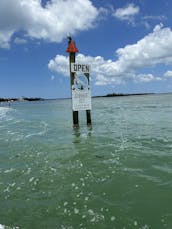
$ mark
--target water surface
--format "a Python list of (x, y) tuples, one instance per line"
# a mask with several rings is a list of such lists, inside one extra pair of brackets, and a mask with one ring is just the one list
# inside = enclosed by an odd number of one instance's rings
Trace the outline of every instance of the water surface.
[(71, 100), (62, 100), (22, 103), (14, 103), (9, 107), (1, 104), (0, 111), (0, 224), (5, 225), (9, 228), (32, 229), (46, 228), (69, 229), (102, 229), (131, 229), (135, 228), (148, 229), (172, 229), (172, 123), (171, 119), (172, 111), (172, 95), (155, 95), (101, 98), (93, 98), (92, 103), (92, 119), (93, 125), (92, 129), (86, 127), (85, 112), (80, 112), (80, 128), (75, 130), (72, 129)]

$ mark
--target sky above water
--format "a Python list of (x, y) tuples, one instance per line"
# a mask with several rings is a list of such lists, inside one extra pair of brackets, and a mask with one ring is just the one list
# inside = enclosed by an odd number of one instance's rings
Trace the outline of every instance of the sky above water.
[(30, 97), (59, 98), (70, 97), (69, 62), (67, 50), (67, 36), (71, 36), (79, 50), (76, 56), (76, 61), (79, 63), (89, 64), (91, 67), (91, 87), (92, 95), (104, 95), (110, 93), (146, 93), (153, 92), (157, 93), (172, 92), (172, 18), (171, 14), (172, 4), (172, 0), (135, 0), (131, 1), (123, 0), (28, 0), (0, 0), (0, 97)]

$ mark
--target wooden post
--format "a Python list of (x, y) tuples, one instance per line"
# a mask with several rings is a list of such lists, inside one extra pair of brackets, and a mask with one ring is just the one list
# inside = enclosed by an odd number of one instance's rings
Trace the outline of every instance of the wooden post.
[[(87, 126), (91, 126), (92, 125), (91, 120), (91, 110), (86, 110), (86, 114)], [(88, 80), (88, 83), (90, 86), (90, 82), (89, 73), (85, 73), (85, 77), (86, 76)]]
[[(78, 50), (77, 47), (76, 47), (74, 42), (72, 41), (71, 37), (68, 37), (68, 47), (66, 51), (69, 52), (69, 58), (70, 74), (70, 81), (71, 89), (72, 91), (72, 86), (74, 82), (75, 72), (74, 74), (71, 70), (71, 63), (75, 63), (75, 53), (79, 51)], [(78, 128), (79, 126), (79, 124), (78, 111), (73, 111), (73, 126), (74, 128)]]
[[(76, 94), (75, 87), (73, 88), (74, 85), (78, 85), (77, 80), (78, 80), (76, 76), (75, 75), (77, 71), (77, 70), (72, 70), (72, 66), (73, 66), (77, 67), (77, 65), (75, 62), (75, 53), (79, 51), (78, 50), (76, 46), (74, 41), (72, 41), (71, 37), (68, 37), (68, 47), (66, 51), (69, 53), (69, 57), (70, 73), (70, 80), (72, 95), (72, 99), (74, 98)], [(87, 125), (90, 126), (91, 126), (91, 110), (87, 110), (87, 109), (91, 109), (91, 101), (90, 88), (89, 69), (89, 67), (87, 66), (88, 68), (84, 68), (86, 65), (78, 64), (78, 70), (79, 72), (79, 67), (81, 71), (81, 68), (83, 73), (84, 74), (88, 81), (88, 88), (86, 89), (86, 95), (83, 96), (85, 96), (86, 102), (84, 103), (86, 112)], [(72, 108), (73, 112), (73, 127), (78, 129), (79, 125), (78, 110), (83, 110), (82, 103), (80, 107), (80, 103), (79, 102), (79, 106), (75, 104), (74, 106), (74, 103)], [(79, 94), (81, 96), (83, 95), (80, 91)], [(82, 82), (81, 80), (78, 81)], [(82, 65), (83, 66), (83, 70), (82, 67)], [(83, 90), (81, 89), (79, 89), (79, 90)], [(85, 94), (85, 91), (83, 91), (84, 92)], [(77, 91), (78, 89), (77, 87)], [(73, 64), (74, 63), (76, 64)]]
[(86, 114), (87, 122), (87, 126), (91, 126), (91, 111), (90, 110), (86, 110)]
[[(72, 86), (74, 83), (74, 76), (75, 72), (74, 74), (71, 70), (71, 63), (75, 63), (75, 52), (74, 54), (73, 52), (69, 54), (69, 58), (70, 72), (70, 76), (71, 88), (72, 90)], [(79, 124), (78, 111), (73, 111), (73, 126), (74, 128), (78, 128), (79, 126)]]

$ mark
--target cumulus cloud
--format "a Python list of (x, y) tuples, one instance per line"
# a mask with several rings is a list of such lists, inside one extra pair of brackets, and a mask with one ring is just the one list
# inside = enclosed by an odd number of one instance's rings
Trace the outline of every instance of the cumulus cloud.
[[(87, 63), (91, 65), (92, 73), (93, 80), (96, 85), (117, 84), (121, 84), (128, 80), (132, 80), (134, 82), (143, 82), (158, 81), (162, 79), (162, 78), (155, 76), (151, 74), (138, 74), (139, 70), (143, 71), (145, 67), (153, 67), (159, 64), (172, 64), (172, 32), (170, 28), (164, 28), (162, 24), (155, 26), (153, 32), (149, 34), (140, 40), (136, 43), (131, 45), (127, 45), (123, 48), (117, 49), (116, 53), (117, 55), (117, 61), (107, 60), (100, 56), (94, 57), (89, 56), (85, 56), (82, 54), (77, 55), (77, 62), (83, 63)], [(69, 72), (68, 57), (60, 55), (57, 55), (54, 59), (50, 60), (48, 66), (51, 71), (59, 73), (68, 76)], [(171, 71), (167, 71), (166, 76), (171, 75)]]
[(41, 4), (41, 0), (17, 0), (13, 1), (9, 0), (0, 0), (0, 48), (9, 48), (11, 36), (16, 32), (21, 30), (25, 32), (27, 36), (38, 39), (42, 39), (53, 42), (61, 42), (64, 37), (68, 34), (72, 35), (79, 31), (86, 30), (92, 28), (97, 17), (99, 13), (98, 9), (94, 7), (90, 0), (49, 0), (44, 7)]
[(50, 60), (48, 64), (48, 68), (53, 72), (57, 72), (65, 76), (68, 76), (69, 74), (69, 62), (68, 57), (61, 55), (57, 55), (55, 58)]
[[(105, 60), (103, 57), (99, 56), (96, 57), (86, 56), (82, 54), (78, 54), (76, 58), (76, 62), (83, 64), (87, 63), (87, 64), (91, 65), (91, 75), (94, 75), (94, 80), (96, 85), (104, 85), (113, 83), (118, 84), (122, 83), (122, 78), (121, 78), (116, 75), (117, 76), (113, 78), (115, 70), (115, 62), (113, 62), (110, 60)], [(48, 64), (48, 68), (53, 72), (56, 72), (61, 74), (65, 76), (69, 76), (69, 61), (67, 56), (59, 55), (58, 54), (55, 58), (50, 60)]]
[(126, 7), (117, 9), (113, 14), (113, 16), (120, 20), (127, 20), (129, 22), (133, 22), (133, 19), (135, 15), (139, 13), (139, 9), (140, 10), (138, 6), (135, 6), (135, 5), (131, 3), (132, 4), (128, 4)]
[(163, 63), (167, 64), (172, 63), (172, 32), (170, 28), (163, 28), (161, 23), (155, 27), (152, 33), (149, 34), (135, 44), (126, 46), (117, 50), (117, 56), (118, 54), (120, 64), (121, 64), (126, 67), (124, 68), (134, 69), (146, 66), (152, 66), (158, 64)]

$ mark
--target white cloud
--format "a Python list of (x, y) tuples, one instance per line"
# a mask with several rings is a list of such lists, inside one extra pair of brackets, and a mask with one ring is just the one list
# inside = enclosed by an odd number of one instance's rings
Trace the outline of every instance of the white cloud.
[(13, 33), (14, 32), (8, 31), (3, 31), (2, 33), (0, 29), (0, 48), (10, 49), (8, 48), (10, 48), (9, 41)]
[(156, 25), (153, 30), (153, 32), (157, 32), (161, 30), (163, 28), (163, 24), (161, 23), (157, 25)]
[[(162, 79), (162, 78), (155, 76), (151, 74), (136, 74), (140, 69), (144, 70), (145, 67), (153, 67), (159, 64), (172, 64), (172, 32), (170, 28), (163, 28), (161, 24), (156, 26), (152, 32), (136, 43), (131, 45), (127, 45), (123, 48), (118, 49), (116, 52), (118, 59), (115, 61), (109, 60), (105, 60), (102, 56), (93, 57), (89, 56), (85, 56), (82, 54), (77, 55), (77, 61), (83, 63), (87, 63), (91, 65), (92, 72), (91, 73), (93, 80), (96, 85), (117, 84), (121, 84), (128, 80), (132, 80), (134, 82), (143, 82), (158, 81)], [(64, 75), (69, 75), (68, 57), (60, 55), (56, 55), (55, 59), (50, 60), (48, 66), (51, 71), (54, 71)], [(165, 74), (170, 75), (171, 71)]]
[(25, 39), (16, 37), (14, 40), (14, 43), (17, 44), (26, 44), (27, 42), (27, 40)]
[(134, 82), (138, 83), (140, 82), (143, 83), (141, 82), (146, 83), (153, 81), (160, 81), (163, 79), (159, 77), (155, 77), (154, 75), (150, 74), (139, 74), (137, 75), (136, 75), (132, 78), (134, 78)]
[[(116, 69), (115, 68), (115, 62), (113, 62), (110, 60), (104, 60), (104, 58), (100, 56), (95, 57), (87, 56), (86, 56), (82, 54), (78, 54), (76, 57), (76, 62), (82, 63), (86, 63), (91, 65), (91, 75), (94, 76), (94, 80), (96, 85), (103, 85), (110, 84), (113, 82), (114, 84), (118, 84), (122, 83), (122, 78), (121, 78), (116, 75), (117, 76), (113, 78), (113, 77), (115, 74)], [(69, 60), (67, 56), (59, 55), (58, 54), (55, 58), (50, 60), (48, 64), (49, 69), (53, 72), (56, 72), (65, 76), (69, 76)]]
[(170, 71), (166, 71), (164, 74), (164, 77), (168, 78), (172, 78), (172, 71), (168, 70)]
[(72, 35), (79, 31), (86, 30), (93, 27), (96, 19), (99, 13), (97, 9), (93, 6), (90, 0), (49, 0), (47, 4), (43, 7), (41, 4), (41, 0), (17, 0), (13, 1), (9, 0), (0, 0), (0, 48), (9, 48), (11, 36), (16, 32), (21, 30), (25, 32), (29, 37), (40, 39), (44, 39), (53, 42), (61, 42), (62, 40), (68, 33)]
[(137, 14), (138, 14), (140, 9), (138, 8), (140, 7), (133, 5), (135, 4), (130, 3), (132, 4), (127, 5), (126, 7), (117, 9), (113, 14), (113, 16), (121, 20), (126, 20), (130, 22), (133, 22), (133, 17)]
[(172, 32), (170, 28), (163, 28), (161, 24), (155, 27), (152, 33), (149, 34), (135, 44), (131, 45), (128, 45), (123, 48), (117, 50), (117, 56), (118, 54), (120, 64), (127, 69), (135, 69), (147, 66), (151, 66), (162, 63), (167, 64), (168, 64), (172, 63)]
[(165, 15), (148, 15), (141, 18), (144, 20), (155, 20), (153, 21), (157, 20), (158, 21), (162, 21), (167, 19)]
[(57, 72), (65, 76), (68, 76), (69, 74), (69, 62), (68, 57), (66, 57), (62, 55), (58, 55), (54, 58), (56, 59), (51, 59), (48, 64), (49, 69), (53, 72)]

